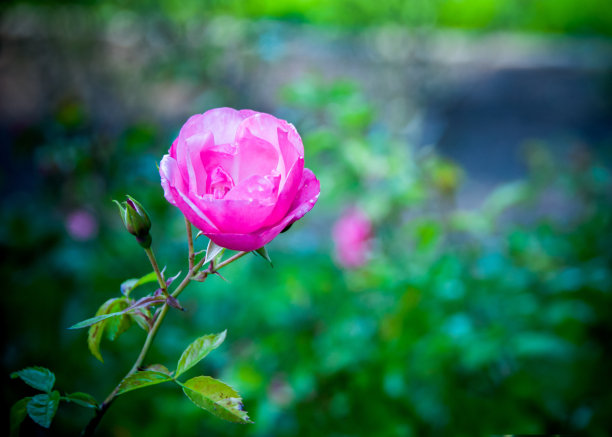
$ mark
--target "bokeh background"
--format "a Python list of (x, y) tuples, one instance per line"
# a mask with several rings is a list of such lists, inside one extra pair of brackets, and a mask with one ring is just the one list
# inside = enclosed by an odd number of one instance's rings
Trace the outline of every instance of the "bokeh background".
[[(274, 268), (252, 255), (224, 270), (227, 283), (216, 277), (187, 289), (181, 300), (187, 311), (169, 315), (147, 361), (173, 367), (183, 348), (198, 336), (228, 329), (228, 340), (198, 365), (198, 372), (218, 377), (240, 390), (255, 425), (229, 425), (196, 408), (171, 384), (129, 393), (118, 400), (103, 421), (98, 435), (121, 436), (366, 436), (469, 436), (508, 433), (557, 433), (604, 437), (612, 427), (612, 246), (610, 150), (612, 143), (612, 9), (607, 0), (410, 0), (85, 1), (4, 1), (0, 7), (0, 189), (2, 196), (0, 226), (3, 417), (13, 402), (32, 393), (22, 382), (8, 379), (10, 372), (34, 364), (52, 368), (62, 392), (87, 391), (102, 400), (128, 370), (143, 342), (144, 332), (134, 327), (115, 342), (102, 341), (103, 365), (88, 353), (85, 332), (65, 328), (94, 314), (101, 302), (118, 295), (120, 282), (150, 272), (146, 257), (123, 228), (112, 200), (129, 193), (145, 204), (153, 220), (154, 249), (170, 275), (187, 268), (183, 216), (163, 199), (156, 166), (189, 115), (222, 105), (264, 111), (293, 122), (305, 141), (306, 165), (318, 175), (323, 190), (316, 208), (268, 246)], [(347, 209), (358, 207), (371, 219), (374, 232), (367, 264), (347, 270), (334, 259), (333, 224)], [(92, 412), (63, 403), (49, 433), (26, 420), (22, 435), (75, 435), (88, 422)]]

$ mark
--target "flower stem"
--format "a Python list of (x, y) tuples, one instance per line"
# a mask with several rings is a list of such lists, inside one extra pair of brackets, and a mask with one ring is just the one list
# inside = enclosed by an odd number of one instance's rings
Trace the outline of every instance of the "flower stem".
[(158, 282), (162, 291), (165, 296), (168, 296), (168, 292), (166, 283), (160, 270), (153, 251), (149, 248), (144, 249), (151, 264), (156, 274)]
[[(168, 310), (169, 306), (168, 304), (164, 304), (158, 317), (148, 334), (144, 344), (138, 357), (130, 370), (122, 380), (137, 372), (143, 361), (151, 345)], [(96, 411), (95, 415), (88, 424), (81, 434), (82, 437), (87, 437), (92, 436), (105, 413), (108, 409), (115, 399), (119, 390), (121, 381), (113, 390)]]
[(226, 260), (222, 262), (217, 266), (216, 265), (214, 270), (215, 272), (229, 264), (233, 262), (242, 257), (248, 253), (250, 253), (246, 251), (244, 251), (236, 254)]
[[(122, 380), (137, 372), (142, 364), (163, 321), (168, 311), (169, 306), (166, 302), (162, 308), (146, 338), (145, 342), (138, 357), (130, 370)], [(107, 397), (97, 410), (95, 415), (86, 426), (81, 435), (83, 437), (89, 437), (93, 435), (102, 418), (117, 396), (121, 382), (120, 382)], [(196, 264), (191, 266), (185, 277), (172, 293), (172, 297), (176, 297), (180, 295), (184, 289), (188, 286), (192, 279), (199, 271), (205, 261), (204, 257)], [(144, 249), (157, 275), (157, 276), (163, 291), (168, 295), (168, 291), (154, 256), (153, 252), (149, 249)], [(249, 252), (239, 252), (214, 268), (208, 273), (213, 273), (235, 261)], [(190, 238), (190, 260), (193, 249), (192, 239)], [(190, 224), (188, 226), (188, 236), (190, 237)]]
[(194, 266), (195, 262), (195, 257), (193, 241), (191, 224), (187, 218), (185, 217), (186, 230), (187, 234), (188, 242), (188, 249), (189, 253), (188, 257), (189, 265), (189, 270), (192, 270)]

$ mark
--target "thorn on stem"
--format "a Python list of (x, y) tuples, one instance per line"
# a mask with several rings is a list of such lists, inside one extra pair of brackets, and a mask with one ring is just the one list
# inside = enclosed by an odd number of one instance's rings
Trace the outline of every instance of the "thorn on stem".
[(214, 271), (213, 273), (218, 276), (223, 280), (224, 280), (224, 281), (229, 283), (230, 282), (219, 273), (220, 272)]

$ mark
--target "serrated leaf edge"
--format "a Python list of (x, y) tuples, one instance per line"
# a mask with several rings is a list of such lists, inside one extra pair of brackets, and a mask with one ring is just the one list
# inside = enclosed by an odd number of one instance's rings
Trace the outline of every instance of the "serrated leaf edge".
[[(58, 391), (54, 391), (49, 393), (44, 393), (33, 396), (28, 403), (26, 407), (27, 412), (29, 417), (36, 423), (41, 426), (45, 428), (49, 428), (58, 408), (60, 400), (60, 395)], [(43, 416), (43, 420), (41, 420), (41, 416), (35, 415), (33, 413), (33, 407), (31, 407), (35, 401), (35, 399), (40, 399), (44, 397), (47, 397), (48, 401), (45, 405), (45, 415)], [(50, 404), (53, 406), (52, 411), (50, 415), (48, 413)]]
[[(53, 388), (55, 384), (55, 375), (50, 369), (40, 366), (30, 366), (23, 369), (11, 373), (10, 378), (14, 379), (18, 378), (31, 387), (46, 393), (50, 393)], [(23, 372), (27, 371), (34, 371), (42, 373), (45, 373), (49, 380), (51, 378), (51, 385), (47, 384), (48, 388), (38, 386), (31, 381), (24, 377)]]
[[(214, 400), (200, 392), (191, 388), (186, 385), (191, 381), (202, 378), (208, 379), (214, 381), (223, 385), (235, 393), (238, 397), (233, 399), (237, 399), (240, 403), (241, 407), (243, 407), (243, 399), (234, 388), (222, 381), (213, 378), (209, 376), (197, 376), (183, 383), (176, 381), (182, 388), (184, 393), (190, 400), (195, 405), (200, 408), (205, 410), (223, 420), (230, 421), (205, 408), (194, 401), (187, 393), (187, 391), (193, 392), (207, 399), (216, 406), (221, 408), (240, 420), (233, 421), (231, 422), (245, 424), (250, 423), (254, 423), (248, 416), (248, 412), (241, 408), (237, 410), (244, 413), (244, 417), (235, 414), (234, 410)], [(230, 399), (229, 397), (224, 399)]]
[[(117, 395), (124, 394), (134, 390), (151, 386), (166, 382), (172, 381), (174, 378), (171, 376), (162, 372), (155, 371), (151, 370), (146, 370), (142, 371), (139, 371), (132, 374), (122, 380), (117, 391)], [(144, 373), (149, 373), (158, 375), (163, 376), (163, 379), (157, 380), (137, 386), (131, 387), (125, 387), (130, 380), (142, 375)]]

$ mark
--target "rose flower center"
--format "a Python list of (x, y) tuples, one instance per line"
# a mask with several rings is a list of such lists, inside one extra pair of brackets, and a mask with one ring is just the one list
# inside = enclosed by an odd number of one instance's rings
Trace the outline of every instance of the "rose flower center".
[(208, 180), (207, 194), (212, 194), (215, 199), (222, 199), (234, 186), (234, 182), (230, 175), (226, 172), (218, 165), (212, 172)]

